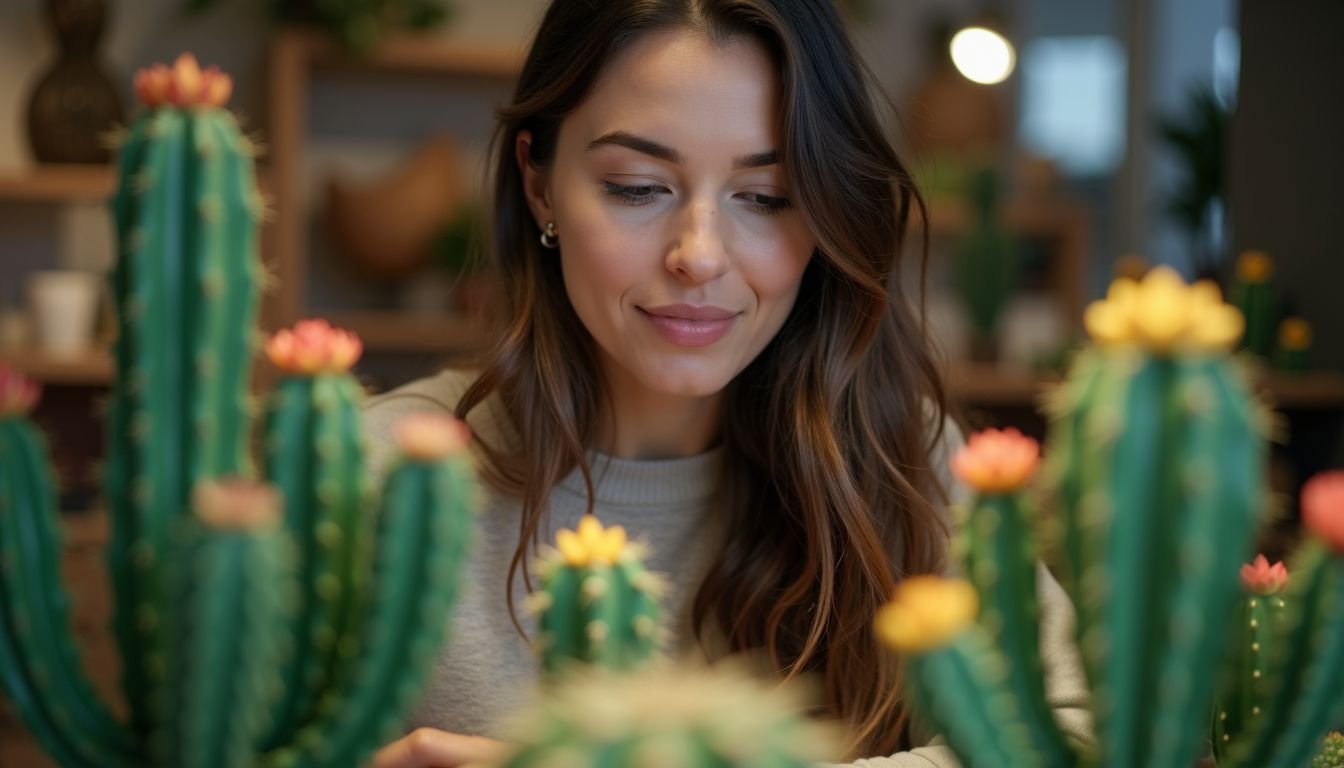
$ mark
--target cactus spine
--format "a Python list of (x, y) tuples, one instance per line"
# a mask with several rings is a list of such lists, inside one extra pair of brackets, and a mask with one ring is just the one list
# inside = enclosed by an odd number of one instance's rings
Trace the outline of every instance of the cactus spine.
[(644, 568), (642, 547), (627, 544), (625, 530), (618, 526), (606, 530), (593, 516), (584, 516), (576, 531), (563, 530), (557, 536), (557, 551), (542, 560), (540, 570), (542, 587), (533, 600), (533, 609), (538, 613), (539, 647), (543, 671), (553, 675), (572, 662), (601, 665), (613, 669), (630, 669), (648, 660), (658, 645), (660, 580)]
[(267, 345), (267, 356), (288, 374), (268, 411), (266, 468), (285, 497), (282, 503), (250, 478), (248, 385), (253, 317), (260, 277), (254, 242), (258, 205), (248, 147), (225, 111), (229, 78), (184, 57), (171, 69), (161, 66), (137, 75), (137, 91), (150, 110), (132, 126), (121, 156), (122, 179), (114, 206), (119, 228), (119, 260), (113, 277), (121, 330), (110, 413), (110, 455), (105, 479), (113, 533), (108, 559), (116, 601), (115, 627), (132, 721), (122, 726), (106, 713), (77, 665), (56, 570), (59, 554), (51, 481), (31, 426), (22, 418), (37, 395), (0, 367), (0, 682), (44, 747), (65, 766), (353, 766), (387, 737), (418, 691), (430, 656), (442, 641), (464, 554), (474, 498), (465, 427), (447, 418), (417, 417), (398, 427), (404, 461), (385, 486), (376, 542), (371, 541), (359, 413), (360, 390), (348, 370), (360, 354), (359, 340), (317, 321), (277, 334)]
[[(978, 593), (980, 609), (979, 621), (989, 636), (998, 638), (1004, 661), (1005, 686), (1028, 734), (1037, 764), (1045, 766), (1072, 766), (1078, 760), (1063, 738), (1045, 698), (1039, 634), (1040, 613), (1036, 595), (1038, 548), (1032, 531), (1036, 517), (1023, 486), (1039, 460), (1039, 444), (1014, 430), (991, 430), (972, 436), (970, 444), (953, 462), (954, 472), (978, 492), (970, 504), (959, 539), (965, 571)], [(952, 674), (969, 663), (966, 659), (983, 653), (976, 641), (967, 638), (948, 658), (927, 660), (920, 668), (941, 665), (947, 668), (940, 674)], [(927, 691), (922, 698), (934, 695), (939, 674), (929, 672), (914, 682)]]

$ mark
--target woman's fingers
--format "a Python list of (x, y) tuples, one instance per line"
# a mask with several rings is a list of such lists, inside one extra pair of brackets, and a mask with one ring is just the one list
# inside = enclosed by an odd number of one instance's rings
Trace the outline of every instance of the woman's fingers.
[(373, 756), (373, 768), (466, 768), (486, 762), (498, 755), (502, 748), (502, 743), (487, 738), (461, 735), (430, 728), (419, 728), (402, 738), (384, 747)]

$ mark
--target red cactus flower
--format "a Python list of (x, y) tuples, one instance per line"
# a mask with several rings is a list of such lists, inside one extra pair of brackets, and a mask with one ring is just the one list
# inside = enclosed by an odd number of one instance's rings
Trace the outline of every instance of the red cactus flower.
[(427, 412), (410, 414), (398, 422), (394, 429), (396, 442), (403, 454), (410, 458), (425, 461), (434, 461), (465, 450), (471, 439), (471, 431), (467, 424), (446, 414)]
[(40, 385), (16, 370), (0, 364), (0, 417), (14, 415), (22, 416), (31, 412), (40, 398), (41, 390)]
[(1301, 493), (1301, 507), (1304, 525), (1314, 534), (1323, 540), (1332, 551), (1344, 555), (1344, 470), (1333, 470), (1316, 475), (1307, 482)]
[(194, 56), (189, 53), (182, 53), (171, 68), (159, 63), (137, 72), (134, 81), (136, 93), (142, 103), (151, 108), (166, 104), (180, 107), (197, 106), (222, 107), (230, 98), (232, 91), (232, 78), (213, 66), (202, 71)]
[(972, 435), (967, 445), (954, 456), (950, 466), (958, 478), (981, 493), (1010, 493), (1021, 487), (1033, 473), (1040, 459), (1039, 442), (1010, 427), (1006, 430), (989, 429)]
[(349, 370), (359, 358), (362, 352), (362, 344), (356, 334), (332, 327), (327, 321), (320, 319), (299, 321), (292, 330), (285, 329), (275, 333), (265, 346), (266, 355), (278, 368), (289, 373), (312, 375), (323, 372), (341, 373)]
[(1258, 595), (1272, 595), (1280, 593), (1287, 586), (1290, 574), (1282, 562), (1276, 562), (1272, 566), (1264, 555), (1260, 553), (1251, 564), (1242, 565), (1240, 572), (1241, 580), (1245, 590)]

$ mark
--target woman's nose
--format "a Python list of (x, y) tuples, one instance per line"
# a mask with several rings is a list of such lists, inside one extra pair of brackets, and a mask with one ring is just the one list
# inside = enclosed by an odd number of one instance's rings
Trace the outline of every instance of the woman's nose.
[(724, 274), (729, 269), (729, 258), (726, 250), (717, 207), (714, 203), (698, 203), (687, 207), (684, 213), (683, 220), (666, 261), (667, 268), (683, 281), (694, 284), (707, 282)]

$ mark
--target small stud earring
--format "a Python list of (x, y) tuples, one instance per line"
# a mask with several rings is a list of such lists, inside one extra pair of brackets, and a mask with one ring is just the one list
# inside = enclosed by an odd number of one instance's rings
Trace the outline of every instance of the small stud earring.
[(555, 222), (551, 221), (545, 225), (545, 230), (540, 236), (540, 241), (543, 247), (550, 249), (554, 249), (558, 247), (558, 239)]

